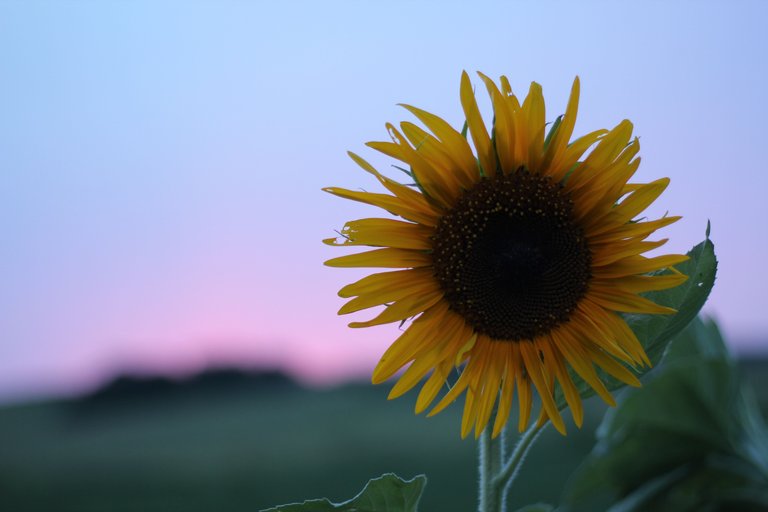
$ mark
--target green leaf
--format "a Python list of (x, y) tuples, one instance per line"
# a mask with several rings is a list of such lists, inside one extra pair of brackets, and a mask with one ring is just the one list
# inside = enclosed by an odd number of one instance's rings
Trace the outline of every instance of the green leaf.
[(731, 358), (730, 354), (717, 324), (712, 319), (700, 318), (693, 322), (675, 338), (673, 343), (670, 343), (663, 359), (670, 363), (692, 357), (702, 357), (706, 359), (716, 359), (720, 358), (728, 360)]
[(632, 492), (621, 501), (613, 505), (608, 512), (644, 512), (648, 502), (652, 497), (663, 491), (668, 489), (671, 485), (678, 481), (687, 473), (685, 468), (679, 468), (652, 479)]
[(626, 315), (627, 322), (643, 344), (650, 359), (654, 364), (659, 361), (669, 342), (695, 318), (707, 299), (715, 283), (717, 264), (713, 243), (708, 238), (688, 252), (689, 260), (676, 266), (677, 270), (688, 276), (688, 280), (676, 288), (644, 294), (645, 297), (659, 304), (677, 309), (677, 313), (670, 315)]
[(328, 512), (333, 511), (340, 512), (416, 512), (420, 498), (427, 480), (424, 475), (419, 475), (408, 481), (404, 480), (393, 474), (389, 473), (369, 481), (364, 488), (354, 499), (341, 503), (334, 503), (325, 498), (306, 501), (302, 503), (290, 504), (263, 510), (262, 512)]
[[(680, 272), (688, 276), (688, 280), (680, 286), (667, 290), (646, 293), (642, 295), (656, 303), (676, 309), (676, 313), (669, 315), (647, 315), (625, 314), (624, 318), (643, 346), (653, 366), (659, 362), (670, 341), (694, 319), (706, 301), (715, 281), (717, 263), (712, 242), (707, 238), (688, 252), (689, 260), (674, 267)], [(586, 398), (595, 394), (594, 390), (573, 371), (568, 370), (582, 398)], [(599, 370), (601, 378), (608, 390), (616, 390), (627, 385)], [(558, 387), (555, 392), (556, 401), (560, 410), (567, 406), (562, 390)], [(637, 369), (636, 374), (641, 377), (652, 368), (645, 367)]]
[(571, 478), (564, 499), (564, 508), (570, 511), (607, 510), (611, 512), (692, 512), (702, 510), (764, 510), (759, 508), (768, 502), (768, 433), (749, 391), (745, 386), (714, 322), (696, 319), (671, 344), (663, 363), (643, 388), (629, 390), (623, 395), (617, 408), (608, 413), (598, 431), (598, 441), (591, 455)]

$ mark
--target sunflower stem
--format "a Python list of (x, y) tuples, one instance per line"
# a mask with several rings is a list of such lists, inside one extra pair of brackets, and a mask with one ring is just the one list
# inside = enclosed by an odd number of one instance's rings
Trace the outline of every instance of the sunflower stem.
[(530, 448), (545, 426), (549, 424), (549, 419), (540, 425), (537, 422), (532, 425), (522, 434), (517, 443), (508, 460), (504, 462), (503, 467), (495, 473), (490, 485), (495, 488), (500, 496), (502, 501), (505, 501), (507, 491), (517, 476), (520, 468)]
[(487, 427), (482, 433), (479, 440), (479, 512), (504, 512), (504, 501), (501, 493), (501, 489), (495, 484), (496, 478), (503, 466), (505, 445), (503, 434), (496, 439), (491, 439), (491, 435)]

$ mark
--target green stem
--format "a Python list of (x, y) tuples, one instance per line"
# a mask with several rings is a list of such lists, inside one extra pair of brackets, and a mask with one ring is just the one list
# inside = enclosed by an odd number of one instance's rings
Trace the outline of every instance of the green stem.
[(482, 433), (479, 440), (479, 512), (504, 512), (503, 499), (499, 492), (498, 486), (494, 484), (496, 475), (498, 475), (502, 468), (504, 457), (504, 447), (503, 436), (496, 439), (492, 439), (487, 427)]
[(513, 451), (509, 459), (504, 465), (500, 472), (495, 475), (491, 483), (491, 485), (500, 489), (502, 495), (506, 495), (506, 491), (516, 477), (521, 466), (530, 448), (544, 427), (550, 423), (547, 421), (541, 425), (534, 424), (523, 433)]
[(506, 428), (499, 437), (493, 441), (487, 427), (482, 433), (479, 440), (479, 512), (505, 512), (507, 490), (516, 477), (523, 462), (530, 448), (542, 430), (549, 423), (548, 421), (540, 426), (535, 424), (523, 433), (508, 460), (506, 460), (505, 447)]

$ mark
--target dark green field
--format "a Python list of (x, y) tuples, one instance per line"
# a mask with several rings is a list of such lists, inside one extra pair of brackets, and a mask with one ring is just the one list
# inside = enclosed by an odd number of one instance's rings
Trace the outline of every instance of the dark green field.
[[(429, 419), (411, 413), (415, 396), (386, 401), (387, 386), (352, 385), (325, 391), (307, 391), (273, 376), (266, 380), (224, 377), (179, 385), (161, 381), (146, 384), (125, 381), (88, 399), (10, 406), (0, 409), (0, 511), (254, 511), (277, 504), (325, 496), (337, 501), (352, 497), (369, 478), (391, 471), (408, 478), (423, 472), (430, 479), (420, 509), (424, 511), (470, 511), (475, 509), (475, 441), (459, 439), (460, 405)], [(512, 489), (512, 505), (542, 501), (557, 502), (566, 478), (593, 445), (593, 432), (604, 410), (598, 402), (589, 400), (584, 428), (577, 431), (571, 423), (567, 439), (548, 429), (531, 452), (525, 471)], [(768, 362), (751, 362), (746, 372), (758, 391), (764, 412), (768, 403)]]

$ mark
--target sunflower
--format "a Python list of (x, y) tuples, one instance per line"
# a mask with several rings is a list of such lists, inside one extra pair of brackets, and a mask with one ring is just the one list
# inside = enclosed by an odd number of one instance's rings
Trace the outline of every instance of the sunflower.
[(631, 369), (651, 365), (646, 352), (620, 313), (667, 314), (675, 312), (638, 294), (677, 286), (687, 278), (678, 272), (657, 272), (688, 259), (683, 255), (642, 256), (667, 240), (649, 241), (651, 233), (680, 219), (673, 215), (654, 220), (636, 218), (668, 187), (668, 177), (644, 184), (628, 182), (639, 167), (639, 141), (632, 137), (632, 124), (625, 119), (611, 130), (597, 130), (570, 142), (577, 114), (579, 79), (575, 79), (565, 113), (547, 129), (541, 85), (533, 82), (522, 105), (512, 92), (507, 78), (502, 76), (499, 85), (481, 73), (494, 113), (490, 134), (480, 113), (468, 74), (462, 73), (459, 97), (467, 120), (462, 134), (437, 115), (403, 104), (427, 129), (410, 122), (387, 126), (392, 142), (371, 142), (366, 145), (408, 165), (413, 184), (402, 184), (385, 176), (353, 152), (351, 158), (379, 181), (389, 193), (356, 191), (333, 187), (324, 189), (334, 195), (376, 206), (399, 218), (369, 218), (347, 222), (339, 237), (323, 241), (330, 245), (376, 247), (369, 251), (331, 259), (325, 264), (335, 267), (372, 267), (395, 269), (372, 274), (339, 290), (339, 296), (350, 299), (338, 313), (345, 314), (383, 305), (383, 310), (370, 321), (350, 323), (354, 329), (399, 321), (407, 327), (381, 358), (373, 373), (373, 383), (382, 383), (407, 365), (388, 397), (399, 397), (427, 377), (416, 400), (416, 414), (430, 407), (446, 384), (454, 367), (460, 374), (428, 415), (436, 414), (465, 393), (461, 432), (463, 438), (474, 428), (476, 438), (487, 426), (495, 409), (492, 436), (497, 436), (507, 422), (516, 391), (521, 432), (528, 426), (535, 391), (540, 398), (539, 424), (549, 419), (563, 435), (566, 429), (553, 395), (559, 386), (578, 427), (583, 423), (583, 407), (570, 368), (610, 405), (616, 404), (594, 366), (628, 385), (641, 385)]

